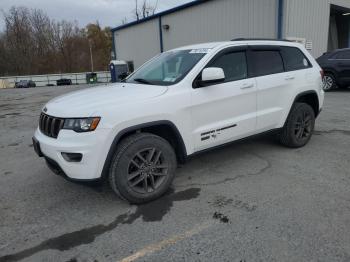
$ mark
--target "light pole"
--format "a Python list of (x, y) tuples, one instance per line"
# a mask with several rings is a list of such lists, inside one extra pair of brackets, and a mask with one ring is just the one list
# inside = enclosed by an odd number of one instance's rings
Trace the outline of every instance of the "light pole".
[(89, 38), (89, 44), (90, 56), (91, 68), (91, 72), (94, 72), (93, 64), (93, 60), (92, 49), (91, 41)]

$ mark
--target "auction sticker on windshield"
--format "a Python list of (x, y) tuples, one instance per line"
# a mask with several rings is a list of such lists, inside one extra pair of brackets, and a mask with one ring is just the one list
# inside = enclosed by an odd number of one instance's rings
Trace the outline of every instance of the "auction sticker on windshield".
[(189, 52), (189, 53), (193, 54), (197, 53), (204, 54), (208, 53), (211, 49), (207, 48), (203, 48), (199, 49), (194, 49)]
[(175, 82), (177, 78), (175, 77), (167, 77), (162, 81), (167, 82)]

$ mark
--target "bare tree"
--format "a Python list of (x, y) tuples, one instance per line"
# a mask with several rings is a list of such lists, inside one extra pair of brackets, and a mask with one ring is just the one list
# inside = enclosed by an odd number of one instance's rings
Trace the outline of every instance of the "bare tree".
[(30, 14), (28, 9), (23, 7), (12, 7), (9, 11), (9, 13), (4, 13), (6, 42), (5, 44), (8, 50), (8, 55), (12, 61), (11, 66), (13, 71), (17, 72), (18, 74), (25, 73), (29, 73), (32, 64), (34, 56), (33, 51), (33, 35), (32, 29), (30, 25)]
[(8, 56), (8, 52), (7, 48), (5, 44), (5, 35), (2, 33), (0, 33), (0, 62), (1, 60), (0, 67), (0, 72), (4, 72), (4, 74), (8, 74), (8, 72), (12, 69), (9, 67), (9, 63), (8, 61), (9, 57)]
[(2, 12), (5, 26), (4, 31), (0, 33), (0, 75), (15, 75), (38, 74), (56, 73), (65, 72), (77, 72), (88, 71), (90, 67), (90, 56), (88, 40), (91, 40), (94, 56), (94, 64), (96, 70), (106, 70), (109, 62), (112, 46), (112, 36), (109, 27), (101, 28), (98, 22), (89, 25), (82, 29), (78, 27), (77, 22), (59, 21), (51, 20), (43, 11), (36, 9), (31, 9), (24, 7), (13, 7), (6, 12)]
[(156, 2), (154, 5), (150, 4), (148, 0), (143, 0), (143, 1), (139, 8), (138, 0), (135, 0), (135, 8), (134, 12), (135, 14), (136, 20), (142, 19), (155, 14), (158, 4), (158, 0)]
[(51, 42), (50, 38), (51, 34), (51, 22), (49, 17), (40, 10), (34, 9), (31, 13), (30, 18), (31, 26), (33, 34), (33, 39), (35, 59), (36, 60), (35, 73), (44, 72), (49, 72), (53, 68), (50, 64), (50, 57), (55, 51), (52, 45), (50, 44)]
[(140, 16), (139, 13), (138, 4), (138, 0), (135, 0), (135, 12), (136, 20), (138, 21)]
[(122, 24), (123, 25), (127, 23), (127, 19), (128, 18), (124, 17), (121, 22)]
[(52, 40), (54, 45), (58, 51), (60, 55), (64, 66), (62, 69), (67, 72), (72, 72), (73, 59), (72, 56), (75, 46), (74, 40), (78, 39), (80, 35), (79, 29), (76, 22), (75, 23), (64, 21), (60, 22), (52, 22)]

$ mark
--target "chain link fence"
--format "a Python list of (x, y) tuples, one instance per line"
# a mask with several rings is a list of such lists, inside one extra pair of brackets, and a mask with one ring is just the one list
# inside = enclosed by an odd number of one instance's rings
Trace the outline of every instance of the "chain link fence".
[[(15, 76), (0, 77), (0, 80), (3, 80), (9, 84), (8, 88), (14, 87), (15, 83), (24, 80), (31, 80), (35, 82), (36, 86), (40, 87), (45, 86), (49, 86), (56, 85), (56, 81), (62, 79), (70, 79), (74, 85), (87, 84), (86, 75), (91, 72), (82, 72), (80, 73), (69, 73), (57, 74), (37, 75)], [(99, 72), (95, 72), (97, 75), (97, 83), (107, 83), (111, 81), (111, 76), (109, 71), (101, 71)]]

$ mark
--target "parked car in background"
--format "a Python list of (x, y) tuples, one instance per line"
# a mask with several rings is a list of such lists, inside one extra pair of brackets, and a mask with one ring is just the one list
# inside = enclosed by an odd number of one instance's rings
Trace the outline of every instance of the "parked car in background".
[(142, 66), (122, 82), (113, 85), (77, 91), (52, 100), (43, 107), (37, 129), (33, 138), (34, 149), (38, 155), (45, 158), (47, 164), (54, 172), (74, 180), (82, 180), (107, 179), (116, 194), (132, 203), (144, 203), (158, 198), (168, 190), (175, 175), (177, 162), (184, 162), (190, 156), (215, 147), (247, 137), (269, 131), (275, 131), (282, 145), (293, 148), (299, 148), (305, 146), (311, 138), (315, 124), (315, 120), (323, 106), (324, 94), (322, 87), (322, 70), (314, 59), (301, 44), (289, 42), (256, 40), (242, 40), (236, 41), (201, 44), (179, 48), (162, 53)]
[(328, 91), (337, 88), (347, 88), (350, 84), (350, 48), (345, 49), (341, 49), (326, 53), (317, 59), (317, 61), (324, 71), (324, 83), (323, 87), (324, 91)]
[(20, 80), (20, 81), (15, 83), (15, 88), (25, 88), (36, 87), (36, 85), (34, 81), (30, 80)]
[(68, 85), (72, 85), (72, 80), (70, 79), (63, 78), (56, 81), (57, 86)]

